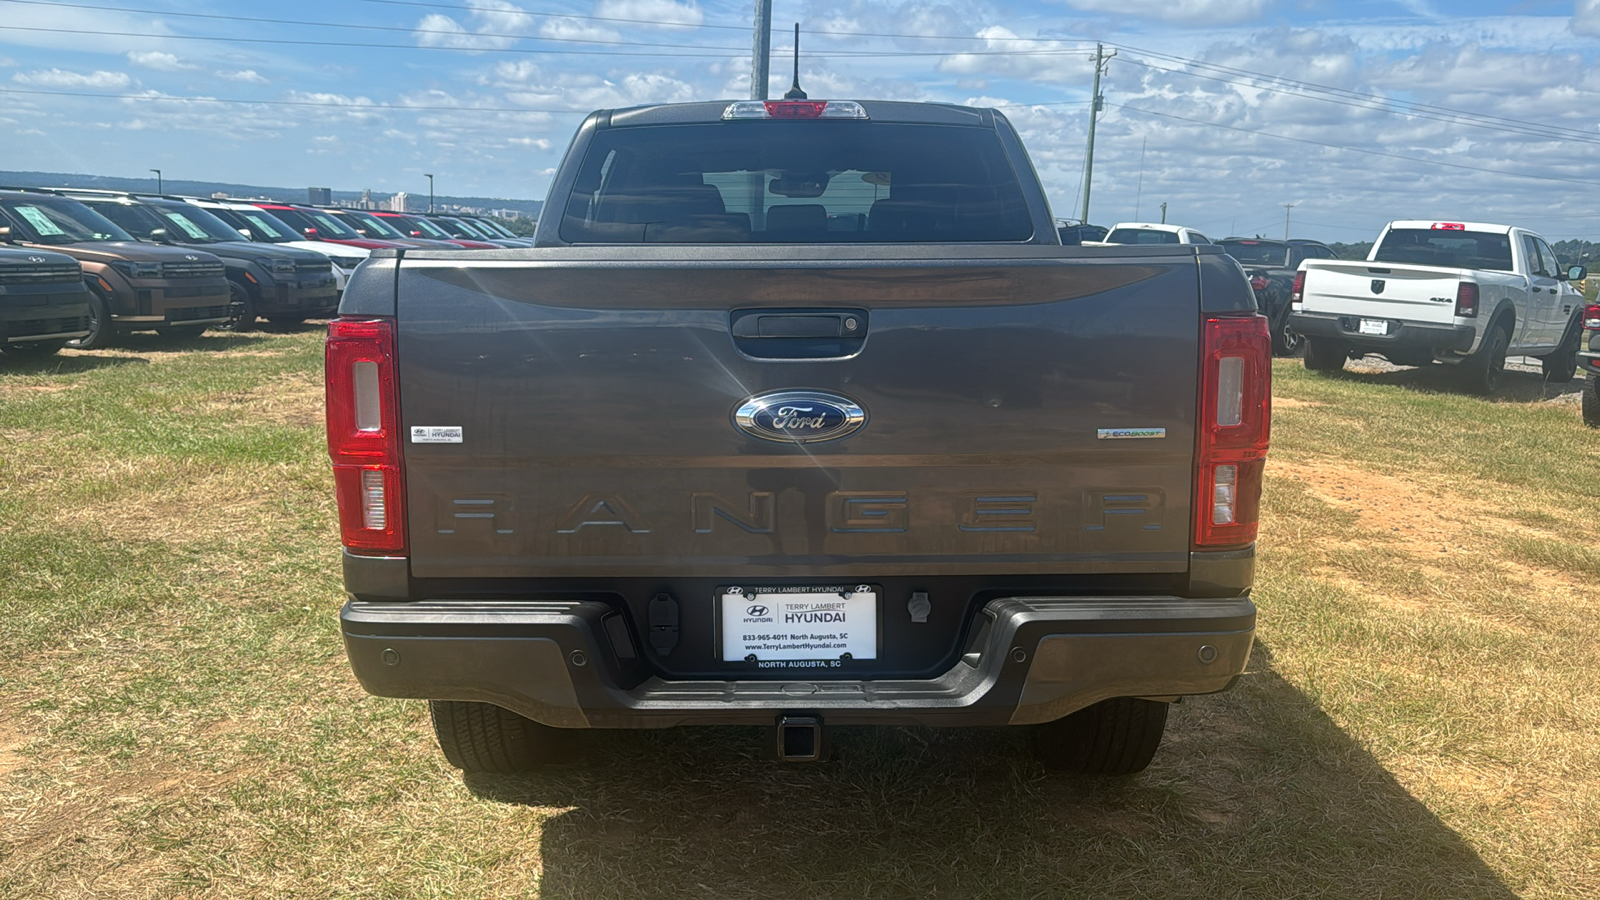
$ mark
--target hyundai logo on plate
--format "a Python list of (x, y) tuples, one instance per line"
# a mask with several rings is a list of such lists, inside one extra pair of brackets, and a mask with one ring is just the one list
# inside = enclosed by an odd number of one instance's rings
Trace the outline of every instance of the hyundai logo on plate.
[(846, 397), (817, 391), (782, 391), (753, 396), (740, 405), (734, 414), (734, 425), (747, 433), (764, 440), (803, 443), (838, 439), (855, 432), (865, 424), (866, 414), (862, 407)]
[(767, 616), (769, 612), (768, 607), (760, 605), (752, 605), (747, 610), (747, 615), (751, 617), (763, 617)]

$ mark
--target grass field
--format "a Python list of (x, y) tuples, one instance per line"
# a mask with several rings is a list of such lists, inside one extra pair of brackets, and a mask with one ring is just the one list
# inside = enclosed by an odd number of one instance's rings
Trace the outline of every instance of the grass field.
[(1174, 707), (1167, 741), (1149, 772), (1125, 781), (1047, 777), (1014, 731), (845, 730), (835, 761), (805, 768), (766, 762), (753, 732), (702, 729), (596, 735), (587, 761), (532, 778), (461, 778), (434, 748), (423, 703), (367, 698), (348, 674), (338, 636), (337, 536), (321, 428), (320, 331), (205, 336), (179, 345), (134, 335), (120, 349), (25, 363), (0, 358), (0, 897), (1001, 897), (1180, 897), (1459, 898), (1600, 896), (1600, 593), (1600, 434), (1582, 428), (1574, 405), (1526, 373), (1511, 373), (1508, 396), (1489, 402), (1455, 393), (1433, 372), (1308, 377), (1292, 360), (1277, 363), (1277, 415), (1259, 557), (1260, 638), (1248, 674), (1234, 691)]

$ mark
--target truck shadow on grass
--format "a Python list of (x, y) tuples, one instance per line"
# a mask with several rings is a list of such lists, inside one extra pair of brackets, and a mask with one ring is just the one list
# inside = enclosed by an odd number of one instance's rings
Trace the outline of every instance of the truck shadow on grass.
[(135, 353), (200, 351), (215, 352), (251, 349), (266, 342), (266, 337), (246, 333), (241, 334), (220, 330), (210, 330), (200, 335), (162, 335), (154, 333), (141, 332), (118, 335), (115, 342), (108, 350), (115, 352)]
[[(1429, 366), (1383, 370), (1359, 367), (1342, 371), (1331, 376), (1368, 383), (1389, 385), (1430, 392), (1470, 395), (1475, 393), (1462, 384), (1461, 374), (1456, 368), (1439, 364)], [(1502, 376), (1499, 388), (1485, 399), (1494, 402), (1537, 402), (1581, 394), (1585, 381), (1581, 374), (1566, 383), (1546, 382), (1534, 361), (1531, 367), (1516, 363), (1510, 364)]]
[(1232, 693), (1193, 700), (1174, 708), (1166, 742), (1149, 771), (1125, 780), (1048, 775), (1029, 758), (1023, 729), (850, 728), (836, 734), (834, 760), (815, 766), (786, 766), (766, 760), (763, 729), (695, 729), (597, 734), (587, 762), (527, 778), (469, 776), (466, 784), (478, 796), (500, 802), (569, 809), (542, 823), (542, 895), (546, 897), (1156, 897), (1507, 898), (1515, 896), (1461, 838), (1415, 799), (1300, 692), (1272, 671), (1269, 651), (1258, 643), (1250, 674)]
[(81, 355), (55, 355), (33, 356), (0, 355), (0, 375), (69, 375), (128, 365), (148, 365), (149, 361), (143, 358), (130, 356), (92, 355), (86, 353)]

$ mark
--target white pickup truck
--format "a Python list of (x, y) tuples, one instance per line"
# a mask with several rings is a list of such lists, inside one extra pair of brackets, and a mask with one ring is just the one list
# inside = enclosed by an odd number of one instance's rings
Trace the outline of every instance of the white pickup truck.
[(1375, 353), (1398, 365), (1421, 366), (1436, 361), (1458, 367), (1469, 388), (1487, 394), (1498, 387), (1507, 355), (1539, 357), (1547, 381), (1570, 382), (1576, 369), (1583, 297), (1569, 282), (1583, 278), (1582, 266), (1564, 272), (1544, 238), (1523, 228), (1467, 222), (1395, 221), (1386, 226), (1366, 261), (1307, 260), (1297, 273), (1292, 287), (1290, 329), (1306, 338), (1305, 367), (1314, 371), (1339, 371), (1349, 357)]

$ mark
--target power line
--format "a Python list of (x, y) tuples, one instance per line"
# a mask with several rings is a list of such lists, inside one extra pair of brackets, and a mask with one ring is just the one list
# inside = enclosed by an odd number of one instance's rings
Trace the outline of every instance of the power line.
[(1515, 125), (1504, 125), (1485, 120), (1475, 121), (1476, 116), (1447, 114), (1437, 114), (1423, 107), (1394, 106), (1389, 104), (1402, 102), (1374, 96), (1359, 99), (1346, 99), (1334, 96), (1319, 96), (1299, 88), (1280, 87), (1208, 75), (1160, 66), (1129, 57), (1126, 62), (1152, 70), (1265, 91), (1394, 115), (1410, 116), (1450, 124), (1460, 125), (1528, 136), (1530, 129), (1536, 132), (1533, 136), (1587, 143), (1600, 144), (1600, 135), (1533, 122), (1512, 121)]
[[(1450, 110), (1224, 66), (1128, 47), (1124, 48), (1191, 67), (1205, 68), (1249, 77), (1247, 81), (1156, 65), (1148, 60), (1126, 59), (1146, 69), (1396, 115), (1403, 115), (1470, 127), (1557, 139), (1600, 145), (1600, 135), (1534, 122)], [(707, 47), (693, 44), (560, 37), (508, 32), (465, 32), (447, 29), (344, 23), (143, 9), (55, 0), (4, 0), (23, 5), (112, 11), (210, 20), (445, 36), (453, 38), (531, 40), (547, 42), (742, 53), (742, 48)], [(499, 51), (537, 53), (554, 51), (484, 47), (395, 45), (238, 39), (176, 35), (161, 35), (170, 38), (193, 40), (306, 43), (316, 46), (347, 46), (487, 52)], [(830, 31), (818, 29), (805, 32), (833, 36), (873, 36), (895, 38), (957, 39), (1036, 42), (1043, 39)], [(539, 11), (517, 11), (517, 15), (660, 25), (678, 24), (665, 20), (589, 16)], [(366, 0), (394, 5), (474, 11), (474, 7), (414, 0)], [(1032, 54), (1080, 53), (1076, 47), (1019, 51)], [(834, 55), (918, 55), (834, 50)], [(743, 30), (743, 26), (699, 24), (681, 27)], [(1005, 51), (977, 51), (971, 53), (988, 55)], [(687, 52), (667, 55), (699, 57)], [(124, 36), (155, 37), (131, 33)], [(920, 55), (944, 56), (943, 52)], [(0, 26), (36, 30), (22, 26)]]
[(159, 101), (191, 103), (315, 107), (355, 112), (373, 110), (408, 111), (491, 112), (504, 112), (587, 115), (591, 110), (520, 107), (450, 106), (368, 103), (342, 103), (331, 101), (310, 101), (220, 98), (154, 94), (123, 94), (76, 91), (50, 91), (9, 88), (0, 88), (0, 94), (13, 94), (97, 98), (155, 102)]
[[(390, 44), (342, 41), (317, 41), (301, 39), (229, 37), (56, 28), (33, 26), (0, 25), (0, 30), (169, 40), (206, 41), (218, 43), (261, 44), (374, 49), (395, 49), (487, 53), (514, 53), (534, 55), (572, 55), (683, 58), (723, 58), (730, 54), (742, 55), (748, 52), (745, 48), (706, 47), (690, 44), (637, 43), (629, 46), (654, 46), (692, 50), (708, 49), (718, 52), (677, 53), (586, 50), (559, 50), (536, 48), (426, 45), (420, 44)], [(943, 51), (871, 51), (829, 50), (827, 56), (878, 58), (942, 57), (952, 55)], [(1051, 49), (1027, 51), (966, 51), (965, 55), (988, 55), (1001, 56), (1075, 54), (1089, 51)], [(444, 32), (450, 35), (463, 38), (483, 37), (474, 33)]]
[[(690, 44), (556, 37), (524, 33), (482, 32), (468, 32), (446, 29), (432, 29), (417, 27), (327, 22), (175, 11), (138, 9), (116, 6), (61, 2), (57, 0), (5, 0), (5, 2), (36, 6), (121, 12), (187, 18), (235, 22), (403, 33), (408, 34), (431, 35), (468, 39), (504, 39), (545, 41), (565, 43), (727, 50), (731, 52), (741, 52), (740, 48), (705, 47)], [(441, 49), (478, 49), (474, 48), (447, 47)], [(211, 38), (212, 40), (227, 41), (231, 38)], [(530, 16), (546, 14), (525, 13)]]
[[(938, 35), (845, 31), (801, 28), (801, 34), (840, 37), (878, 37), (925, 40), (958, 40), (992, 42), (1039, 42), (1065, 39), (1045, 37), (999, 37), (968, 35)], [(749, 32), (751, 24), (737, 24), (687, 23), (672, 20), (627, 18), (572, 14), (568, 13), (518, 10), (515, 14), (631, 24), (638, 24), (684, 28), (698, 28)], [(394, 6), (449, 10), (461, 12), (494, 12), (477, 7), (424, 0), (359, 0), (363, 2)], [(1088, 49), (1088, 39), (1072, 38), (1085, 44), (1083, 51)]]
[[(1553, 127), (1529, 121), (1410, 101), (1403, 101), (1317, 83), (1300, 81), (1279, 76), (1205, 62), (1198, 60), (1117, 44), (1120, 48), (1147, 56), (1195, 67), (1298, 87), (1306, 91), (1403, 106), (1410, 108), (1499, 122), (1523, 128), (1530, 127), (1540, 128)], [(1589, 137), (1590, 133), (1573, 129), (1558, 129), (1578, 136)]]
[[(386, 44), (346, 41), (319, 41), (300, 39), (270, 38), (222, 37), (199, 35), (162, 34), (23, 26), (0, 25), (1, 30), (115, 37), (144, 38), (163, 40), (203, 41), (232, 44), (264, 44), (348, 48), (500, 53), (516, 53), (538, 55), (568, 55), (683, 58), (724, 58), (730, 53), (744, 53), (743, 48), (711, 48), (722, 51), (712, 53), (625, 52), (621, 51), (529, 48), (461, 47), (409, 44)], [(686, 49), (697, 49), (692, 45), (680, 45)], [(472, 36), (452, 33), (464, 37)]]
[(1358, 148), (1227, 125), (1177, 115), (1118, 104), (1108, 104), (1130, 112), (1171, 119), (1248, 134), (1339, 150), (1436, 166), (1498, 175), (1589, 186), (1600, 186), (1600, 182), (1507, 171), (1407, 156), (1382, 151)]

